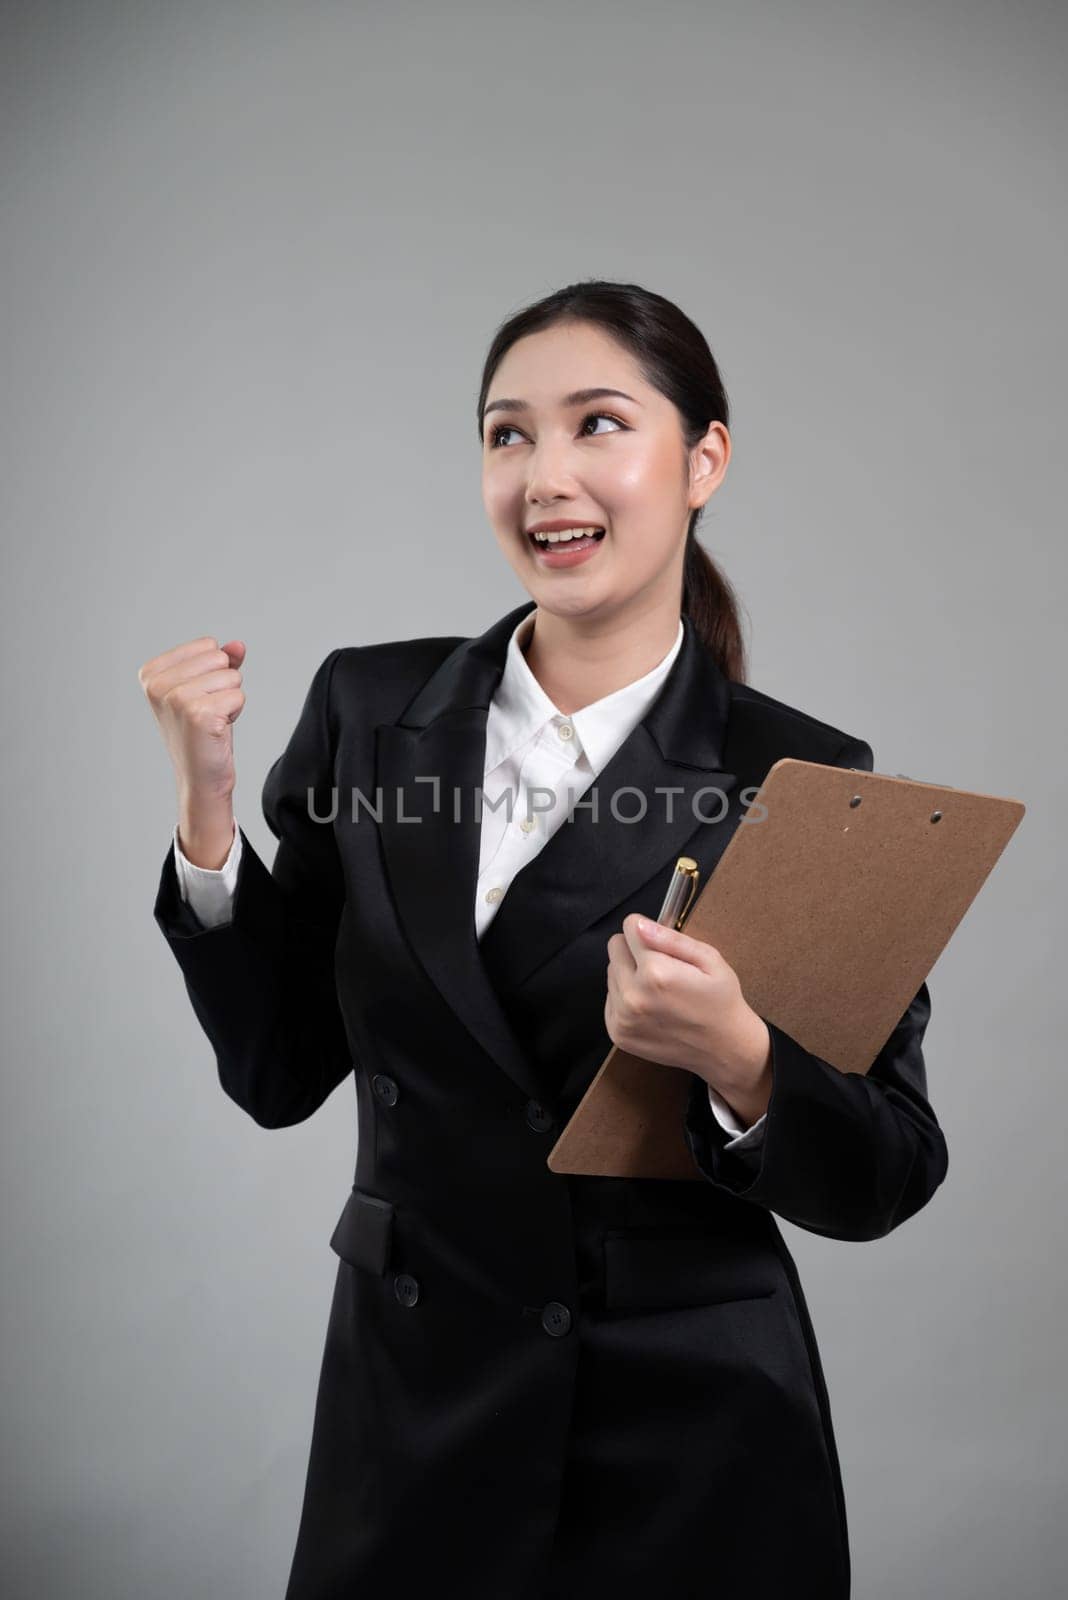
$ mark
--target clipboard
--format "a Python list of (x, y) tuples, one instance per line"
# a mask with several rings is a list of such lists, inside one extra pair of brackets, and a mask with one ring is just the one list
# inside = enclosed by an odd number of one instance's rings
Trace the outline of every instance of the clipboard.
[[(1022, 802), (889, 775), (784, 758), (774, 763), (707, 882), (695, 895), (681, 925), (686, 933), (715, 945), (736, 971), (750, 1006), (809, 1051), (844, 1072), (866, 1073), (931, 970), (1008, 843), (1027, 809)], [(546, 1159), (557, 1173), (702, 1180), (682, 1131), (694, 1073), (639, 1058), (613, 1045)]]

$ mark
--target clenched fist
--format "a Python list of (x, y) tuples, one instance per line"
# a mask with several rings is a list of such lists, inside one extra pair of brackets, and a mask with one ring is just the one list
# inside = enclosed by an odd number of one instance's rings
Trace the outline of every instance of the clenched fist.
[(234, 640), (221, 647), (215, 638), (205, 636), (175, 647), (141, 665), (138, 676), (171, 757), (180, 789), (218, 798), (230, 796), (235, 785), (232, 728), (245, 703), (239, 668), (245, 656), (245, 644)]
[(245, 705), (240, 668), (246, 653), (243, 641), (233, 640), (221, 646), (214, 637), (204, 636), (177, 646), (143, 663), (137, 675), (157, 722), (174, 766), (179, 798), (179, 835), (181, 847), (193, 864), (217, 869), (225, 861), (233, 836), (232, 795), (236, 782), (233, 752), (233, 724)]

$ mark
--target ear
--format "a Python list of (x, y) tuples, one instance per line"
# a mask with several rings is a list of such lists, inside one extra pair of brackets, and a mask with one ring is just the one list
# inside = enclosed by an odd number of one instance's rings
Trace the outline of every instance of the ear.
[(690, 490), (688, 502), (691, 509), (702, 508), (724, 479), (731, 454), (731, 442), (729, 433), (724, 423), (713, 421), (703, 437), (690, 451)]

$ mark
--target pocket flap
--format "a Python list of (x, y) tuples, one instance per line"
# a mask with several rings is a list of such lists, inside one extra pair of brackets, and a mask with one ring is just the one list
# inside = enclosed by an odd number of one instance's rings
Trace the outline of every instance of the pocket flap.
[(606, 1309), (671, 1308), (771, 1296), (782, 1283), (783, 1270), (775, 1253), (758, 1242), (737, 1239), (707, 1230), (696, 1230), (691, 1233), (663, 1233), (607, 1232), (604, 1238)]
[(341, 1258), (350, 1264), (379, 1275), (384, 1274), (389, 1263), (394, 1213), (393, 1203), (353, 1186), (330, 1239), (330, 1245)]

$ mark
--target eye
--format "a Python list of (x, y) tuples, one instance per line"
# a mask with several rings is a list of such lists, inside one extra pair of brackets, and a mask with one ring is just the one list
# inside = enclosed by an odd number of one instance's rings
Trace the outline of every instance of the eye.
[[(501, 448), (500, 435), (520, 431), (509, 425), (498, 425), (491, 430), (490, 437), (490, 449)], [(620, 419), (611, 414), (605, 413), (589, 413), (583, 418), (582, 429), (588, 422), (596, 420), (606, 420), (616, 423), (620, 429), (626, 430), (627, 425)]]

